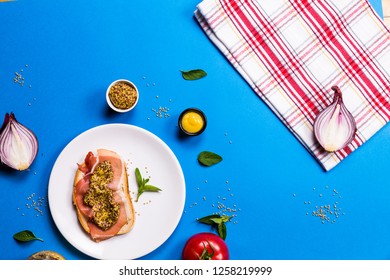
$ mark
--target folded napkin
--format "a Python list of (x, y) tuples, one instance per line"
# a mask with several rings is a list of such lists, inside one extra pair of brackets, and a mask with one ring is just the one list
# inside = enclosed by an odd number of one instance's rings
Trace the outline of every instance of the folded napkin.
[[(253, 89), (326, 170), (330, 170), (365, 142), (387, 123), (390, 117), (390, 32), (366, 0), (323, 0), (319, 1), (297, 0), (205, 0), (196, 7), (195, 15), (204, 31)], [(342, 150), (332, 153), (325, 152), (315, 139), (313, 132), (313, 123), (316, 115), (331, 103), (333, 99), (332, 85), (337, 85), (343, 93), (343, 99), (346, 106), (353, 115), (357, 124), (357, 133), (352, 143)]]

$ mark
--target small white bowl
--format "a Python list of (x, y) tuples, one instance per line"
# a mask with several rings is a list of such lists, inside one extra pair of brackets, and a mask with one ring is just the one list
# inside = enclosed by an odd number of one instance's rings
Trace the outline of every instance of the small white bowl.
[[(133, 109), (137, 104), (139, 99), (139, 92), (135, 84), (128, 80), (124, 79), (119, 79), (111, 83), (107, 89), (106, 94), (106, 99), (107, 103), (111, 109), (115, 111), (120, 113), (124, 113), (129, 111)], [(112, 102), (109, 96), (110, 91), (112, 87), (119, 83), (124, 83), (129, 85), (135, 89), (136, 95), (136, 99), (134, 103), (131, 107), (125, 109), (117, 108)]]

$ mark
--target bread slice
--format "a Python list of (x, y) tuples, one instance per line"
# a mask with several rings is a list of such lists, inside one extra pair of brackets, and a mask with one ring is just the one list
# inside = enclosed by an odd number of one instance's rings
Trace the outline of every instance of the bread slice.
[[(120, 194), (122, 199), (124, 203), (121, 207), (125, 207), (126, 218), (127, 220), (125, 224), (114, 235), (119, 235), (127, 233), (133, 228), (135, 220), (135, 213), (133, 204), (131, 196), (129, 191), (128, 176), (127, 170), (125, 164), (122, 159), (122, 174), (121, 178), (119, 182), (120, 186)], [(73, 203), (75, 206), (78, 220), (83, 229), (88, 233), (91, 234), (90, 228), (88, 224), (89, 222), (89, 218), (81, 212), (76, 202), (76, 195), (77, 197), (76, 186), (80, 180), (84, 179), (85, 174), (82, 170), (86, 165), (84, 161), (77, 170), (75, 174), (73, 188)], [(99, 242), (108, 238), (96, 239), (91, 236), (94, 241)], [(112, 226), (115, 227), (115, 225)]]

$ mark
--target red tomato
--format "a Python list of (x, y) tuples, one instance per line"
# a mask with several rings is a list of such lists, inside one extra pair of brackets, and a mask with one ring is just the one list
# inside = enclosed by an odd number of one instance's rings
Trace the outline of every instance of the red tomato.
[(228, 248), (224, 240), (216, 234), (210, 233), (204, 232), (206, 233), (199, 233), (192, 236), (188, 239), (183, 249), (182, 254), (182, 260), (229, 260), (229, 253)]

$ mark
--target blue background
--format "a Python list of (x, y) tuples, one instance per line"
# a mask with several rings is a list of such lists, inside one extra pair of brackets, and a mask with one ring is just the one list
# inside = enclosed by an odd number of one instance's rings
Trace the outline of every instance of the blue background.
[[(167, 143), (176, 155), (185, 175), (187, 195), (184, 213), (178, 227), (165, 244), (141, 259), (180, 259), (185, 240), (197, 232), (212, 231), (209, 226), (198, 223), (195, 219), (217, 211), (218, 202), (236, 210), (234, 219), (227, 225), (227, 241), (232, 259), (390, 259), (390, 186), (389, 182), (390, 126), (386, 126), (361, 147), (330, 172), (325, 172), (320, 166), (245, 82), (202, 31), (192, 14), (200, 0), (175, 1), (171, 0), (129, 1), (22, 0), (0, 4), (0, 114), (13, 111), (18, 120), (35, 132), (39, 140), (39, 153), (29, 171), (19, 172), (0, 167), (0, 200), (1, 206), (0, 259), (24, 259), (38, 250), (55, 250), (68, 259), (91, 259), (74, 248), (62, 237), (51, 217), (46, 197), (50, 173), (56, 158), (69, 141), (84, 131), (96, 126), (109, 123), (124, 123), (136, 125), (151, 131)], [(106, 87), (115, 79), (128, 78), (138, 86), (141, 96), (137, 108), (127, 114), (117, 114), (109, 110), (105, 100)], [(182, 110), (188, 107), (199, 107), (206, 113), (208, 120), (207, 130), (200, 136), (183, 138), (178, 134), (177, 119)], [(340, 216), (334, 223), (323, 222), (310, 214), (320, 205), (336, 206)], [(224, 158), (222, 162), (209, 168), (201, 167), (196, 159), (199, 152), (204, 150), (216, 152)], [(20, 244), (13, 239), (13, 234), (27, 228), (46, 241)], [(203, 68), (208, 74), (205, 78), (195, 81), (186, 81), (181, 77), (180, 70)], [(33, 203), (27, 198), (34, 193), (36, 201), (43, 197), (47, 202), (40, 206), (43, 215), (35, 216), (38, 212), (26, 206)], [(158, 119), (152, 109), (168, 106), (170, 117)], [(13, 82), (16, 71), (26, 79), (24, 86)], [(377, 12), (382, 16), (381, 1), (370, 0)]]

